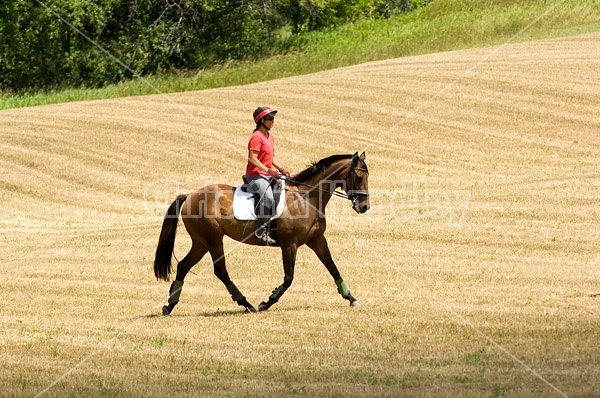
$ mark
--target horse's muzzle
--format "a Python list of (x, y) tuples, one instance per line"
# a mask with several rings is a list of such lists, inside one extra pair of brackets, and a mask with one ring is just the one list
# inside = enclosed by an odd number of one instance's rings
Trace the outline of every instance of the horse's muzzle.
[(367, 212), (370, 208), (369, 198), (368, 195), (364, 195), (367, 197), (362, 200), (361, 201), (359, 196), (363, 196), (361, 195), (356, 195), (351, 199), (352, 201), (352, 206), (355, 211), (360, 214)]

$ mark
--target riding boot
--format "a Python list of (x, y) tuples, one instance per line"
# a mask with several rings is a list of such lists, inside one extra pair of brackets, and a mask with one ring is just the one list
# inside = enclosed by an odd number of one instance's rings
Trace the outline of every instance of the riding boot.
[(271, 217), (268, 215), (265, 216), (261, 215), (257, 215), (257, 228), (255, 232), (255, 236), (260, 240), (263, 245), (270, 246), (274, 246), (278, 243), (268, 235), (267, 229), (267, 225), (269, 222)]

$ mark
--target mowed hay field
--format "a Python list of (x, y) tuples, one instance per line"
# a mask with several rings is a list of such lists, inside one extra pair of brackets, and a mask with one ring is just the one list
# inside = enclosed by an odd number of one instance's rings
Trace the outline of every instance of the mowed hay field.
[[(398, 59), (241, 87), (186, 93), (45, 106), (0, 112), (0, 161), (2, 297), (0, 304), (0, 379), (2, 396), (228, 396), (232, 397), (309, 396), (313, 397), (426, 396), (594, 397), (600, 395), (600, 33), (574, 37)], [(347, 200), (333, 198), (328, 208), (328, 241), (336, 262), (352, 293), (364, 306), (352, 309), (337, 293), (334, 281), (306, 246), (299, 250), (294, 283), (278, 304), (266, 313), (244, 314), (212, 272), (210, 258), (206, 256), (186, 279), (180, 302), (170, 317), (160, 315), (170, 284), (154, 279), (152, 263), (164, 212), (176, 195), (216, 182), (238, 184), (244, 169), (253, 108), (265, 104), (280, 110), (275, 127), (277, 155), (287, 169), (297, 173), (311, 161), (335, 154), (365, 151), (370, 173), (371, 211), (356, 216)], [(250, 247), (226, 240), (228, 273), (253, 305), (265, 300), (283, 278), (279, 249)], [(181, 224), (174, 253), (181, 260), (191, 242)]]

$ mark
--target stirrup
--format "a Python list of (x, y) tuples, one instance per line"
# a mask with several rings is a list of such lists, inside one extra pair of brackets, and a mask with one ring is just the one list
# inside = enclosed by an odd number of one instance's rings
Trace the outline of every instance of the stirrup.
[(260, 236), (257, 231), (256, 233), (255, 231), (255, 236), (260, 240), (263, 245), (268, 246), (276, 246), (277, 242), (270, 237), (267, 232), (265, 228)]

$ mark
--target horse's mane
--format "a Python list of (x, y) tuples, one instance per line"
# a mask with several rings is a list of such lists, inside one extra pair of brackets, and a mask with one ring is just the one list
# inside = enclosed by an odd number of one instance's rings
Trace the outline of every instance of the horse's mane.
[(302, 184), (299, 184), (307, 181), (319, 173), (327, 169), (334, 163), (340, 160), (352, 159), (354, 155), (347, 154), (349, 155), (333, 155), (328, 157), (312, 163), (309, 167), (297, 174), (291, 177), (291, 179), (286, 181), (286, 185), (297, 186)]

